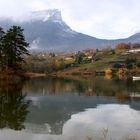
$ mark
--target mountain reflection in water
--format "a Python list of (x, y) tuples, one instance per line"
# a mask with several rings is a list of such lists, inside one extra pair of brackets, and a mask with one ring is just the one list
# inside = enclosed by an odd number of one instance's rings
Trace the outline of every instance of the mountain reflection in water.
[(131, 81), (122, 81), (117, 79), (107, 80), (103, 78), (99, 78), (85, 79), (76, 78), (72, 80), (65, 78), (50, 78), (37, 78), (29, 80), (24, 83), (8, 84), (0, 84), (0, 109), (1, 113), (0, 118), (0, 124), (1, 128), (0, 133), (0, 139), (5, 140), (17, 139), (18, 140), (60, 140), (87, 140), (88, 138), (97, 139), (101, 140), (103, 136), (106, 135), (107, 139), (111, 139), (115, 140), (128, 138), (132, 137), (136, 137), (140, 139), (139, 133), (140, 131), (140, 97), (140, 83)]
[(62, 129), (62, 134), (58, 135), (53, 134), (53, 135), (48, 134), (34, 133), (31, 132), (25, 129), (24, 131), (14, 131), (6, 129), (1, 131), (0, 135), (0, 139), (8, 140), (12, 139), (23, 140), (69, 140), (73, 139), (76, 140), (84, 140), (88, 137), (98, 140), (99, 139), (100, 140), (103, 138), (103, 134), (107, 129), (106, 139), (121, 140), (124, 138), (137, 137), (137, 139), (140, 139), (140, 112), (130, 108), (128, 105), (119, 105), (113, 104), (115, 105), (109, 104), (111, 105), (100, 105), (96, 107), (98, 108), (86, 109), (85, 111), (77, 113), (78, 114), (73, 114), (70, 119), (65, 122)]

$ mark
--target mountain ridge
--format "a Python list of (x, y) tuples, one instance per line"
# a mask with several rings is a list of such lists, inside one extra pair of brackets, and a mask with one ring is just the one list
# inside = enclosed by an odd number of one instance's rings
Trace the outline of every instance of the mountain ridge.
[(9, 19), (1, 19), (0, 22), (0, 26), (4, 27), (4, 29), (8, 29), (9, 27), (13, 25), (17, 25), (21, 26), (24, 30), (25, 36), (31, 47), (30, 50), (46, 51), (63, 52), (61, 51), (67, 52), (71, 52), (78, 51), (86, 49), (101, 48), (109, 46), (113, 47), (117, 44), (122, 42), (127, 43), (140, 43), (140, 33), (137, 33), (127, 38), (121, 39), (112, 40), (110, 39), (101, 39), (77, 32), (71, 29), (63, 20), (61, 15), (61, 11), (57, 9), (50, 9), (48, 10), (31, 12), (27, 17), (28, 20), (22, 21), (24, 22), (19, 22), (13, 21)]

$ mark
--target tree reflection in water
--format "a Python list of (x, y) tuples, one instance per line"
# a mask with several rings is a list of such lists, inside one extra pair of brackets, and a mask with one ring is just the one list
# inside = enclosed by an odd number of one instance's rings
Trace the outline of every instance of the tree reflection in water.
[(22, 92), (23, 82), (14, 83), (10, 81), (0, 81), (0, 128), (8, 128), (16, 130), (19, 130), (24, 129), (24, 123), (27, 115), (29, 111), (28, 112), (29, 101), (25, 100), (26, 95), (23, 95)]

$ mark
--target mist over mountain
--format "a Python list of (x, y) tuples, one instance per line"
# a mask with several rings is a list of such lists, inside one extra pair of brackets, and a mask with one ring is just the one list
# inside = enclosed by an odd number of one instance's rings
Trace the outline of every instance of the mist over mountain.
[(61, 12), (57, 9), (51, 9), (49, 10), (32, 12), (27, 15), (26, 20), (21, 22), (15, 21), (13, 21), (9, 19), (0, 19), (0, 24), (4, 29), (8, 29), (9, 27), (13, 25), (17, 25), (21, 26), (24, 30), (25, 36), (27, 40), (30, 44), (30, 49), (32, 50), (47, 51), (51, 51), (58, 52), (56, 51), (62, 52), (66, 52), (70, 51), (70, 52), (82, 50), (84, 49), (101, 48), (109, 46), (114, 46), (118, 43), (122, 42), (131, 43), (140, 43), (140, 33), (133, 35), (128, 38), (124, 39), (112, 40), (99, 39), (85, 34), (79, 33), (71, 29), (63, 20), (61, 16)]

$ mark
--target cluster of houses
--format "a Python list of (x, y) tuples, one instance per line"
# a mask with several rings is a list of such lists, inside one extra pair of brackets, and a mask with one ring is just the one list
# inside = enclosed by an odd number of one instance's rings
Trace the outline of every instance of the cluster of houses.
[[(46, 58), (57, 57), (62, 59), (66, 61), (74, 60), (76, 55), (76, 54), (81, 53), (84, 57), (85, 58), (89, 60), (93, 60), (97, 52), (98, 51), (100, 50), (94, 49), (87, 49), (85, 50), (73, 53), (51, 53), (43, 52), (36, 54), (38, 57), (39, 58)], [(125, 52), (122, 54), (135, 54), (140, 53), (140, 44), (132, 45), (134, 44), (130, 45), (128, 44), (122, 43), (119, 44), (124, 44), (122, 45), (127, 46), (129, 45), (129, 49), (128, 50), (128, 46)], [(103, 50), (105, 49), (101, 50), (101, 51), (105, 51)], [(133, 46), (135, 45), (136, 47)]]
[(65, 60), (71, 60), (75, 59), (76, 54), (81, 53), (84, 57), (85, 58), (89, 60), (92, 60), (96, 53), (96, 50), (94, 49), (85, 49), (87, 50), (80, 51), (76, 53), (69, 54), (65, 54), (64, 57)]
[(126, 52), (130, 53), (140, 53), (140, 48), (133, 48), (135, 49), (131, 49)]

